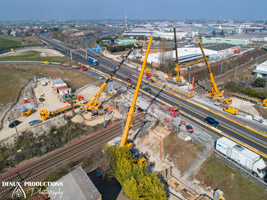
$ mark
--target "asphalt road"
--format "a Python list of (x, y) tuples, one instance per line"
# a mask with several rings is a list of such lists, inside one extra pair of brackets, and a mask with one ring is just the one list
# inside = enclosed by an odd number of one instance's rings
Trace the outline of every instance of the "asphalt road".
[[(161, 91), (157, 98), (158, 98), (174, 106), (182, 105), (182, 111), (201, 121), (195, 121), (195, 123), (202, 127), (204, 127), (202, 123), (207, 116), (211, 116), (221, 123), (217, 129), (205, 126), (206, 130), (219, 137), (221, 137), (224, 133), (233, 138), (238, 140), (243, 143), (248, 147), (259, 153), (267, 159), (267, 136), (257, 131), (251, 129), (244, 125), (237, 123), (231, 119), (230, 119), (195, 104), (194, 103), (183, 98), (169, 93), (165, 91)], [(97, 59), (100, 64), (101, 65), (93, 67), (105, 73), (109, 74), (117, 65), (117, 63), (106, 58), (94, 52), (91, 52), (87, 54)], [(125, 66), (122, 66), (120, 70), (117, 73), (115, 77), (121, 80), (125, 80), (126, 77), (130, 77), (135, 83), (139, 75), (136, 71)], [(54, 48), (67, 56), (70, 54), (69, 47), (59, 44), (52, 40), (46, 35), (40, 35), (39, 37)], [(73, 51), (72, 55), (73, 59), (81, 63), (87, 64), (87, 65), (91, 64), (85, 58), (85, 53), (80, 51)], [(150, 83), (150, 87), (152, 90), (155, 95), (160, 89), (155, 85)]]

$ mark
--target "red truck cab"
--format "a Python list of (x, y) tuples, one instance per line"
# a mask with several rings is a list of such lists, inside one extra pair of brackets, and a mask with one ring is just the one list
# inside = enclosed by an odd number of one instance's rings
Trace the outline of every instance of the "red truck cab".
[(170, 114), (174, 117), (178, 117), (180, 113), (179, 112), (179, 107), (171, 107), (170, 110)]

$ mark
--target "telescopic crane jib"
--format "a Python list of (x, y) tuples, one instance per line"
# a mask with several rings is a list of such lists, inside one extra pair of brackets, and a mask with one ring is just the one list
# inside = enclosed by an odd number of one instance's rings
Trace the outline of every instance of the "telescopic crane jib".
[(100, 106), (97, 102), (98, 102), (99, 96), (100, 96), (102, 92), (110, 81), (111, 81), (113, 77), (120, 68), (124, 62), (128, 57), (134, 49), (135, 47), (139, 47), (138, 46), (137, 44), (134, 44), (132, 48), (129, 51), (124, 57), (117, 67), (112, 71), (109, 77), (106, 77), (106, 80), (102, 85), (98, 91), (88, 104), (83, 110), (88, 110), (86, 111), (93, 110), (98, 110)]
[(210, 96), (216, 97), (220, 97), (224, 95), (222, 93), (218, 91), (218, 88), (216, 83), (212, 72), (206, 56), (205, 54), (200, 40), (196, 43), (198, 43), (201, 49), (201, 51), (203, 55), (206, 65), (209, 71), (209, 74), (213, 88), (212, 86), (212, 93), (211, 91)]
[(212, 89), (211, 93), (208, 93), (208, 95), (214, 98), (214, 100), (216, 99), (221, 100), (222, 104), (223, 103), (231, 104), (232, 103), (232, 99), (230, 98), (225, 98), (223, 97), (223, 93), (219, 91), (216, 83), (212, 72), (206, 56), (205, 55), (201, 42), (201, 41), (196, 42), (198, 43), (201, 49), (201, 51), (203, 55), (206, 65), (209, 70), (209, 74), (211, 81), (212, 85)]
[(131, 106), (129, 110), (128, 115), (126, 122), (125, 127), (122, 138), (120, 145), (122, 147), (126, 145), (127, 147), (131, 147), (132, 145), (132, 144), (127, 142), (128, 138), (128, 133), (130, 128), (133, 115), (135, 110), (135, 106), (138, 95), (138, 94), (142, 80), (144, 72), (146, 65), (147, 59), (149, 52), (153, 37), (151, 35), (149, 42), (146, 52), (144, 61), (142, 65), (141, 71), (139, 77), (136, 87), (134, 95)]
[(180, 82), (182, 80), (180, 76), (179, 66), (178, 61), (178, 51), (177, 46), (176, 31), (176, 26), (173, 26), (174, 34), (175, 48), (175, 52), (176, 58), (175, 62), (177, 75), (175, 81), (176, 82)]

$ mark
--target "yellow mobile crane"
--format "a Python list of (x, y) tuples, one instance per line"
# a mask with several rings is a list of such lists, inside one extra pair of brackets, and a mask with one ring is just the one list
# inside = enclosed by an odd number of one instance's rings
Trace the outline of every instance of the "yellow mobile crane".
[(217, 99), (221, 100), (224, 104), (224, 102), (228, 104), (231, 104), (232, 103), (232, 99), (230, 98), (226, 99), (223, 97), (223, 93), (219, 91), (216, 83), (212, 72), (206, 56), (205, 55), (202, 45), (200, 40), (196, 43), (198, 43), (201, 49), (201, 51), (203, 55), (206, 65), (209, 70), (209, 74), (211, 81), (212, 85), (212, 89), (211, 93), (209, 93), (207, 94), (215, 99), (213, 100)]
[[(120, 145), (120, 147), (122, 147), (126, 145), (127, 147), (131, 148), (133, 144), (127, 142), (128, 138), (128, 133), (130, 128), (133, 115), (135, 110), (135, 106), (138, 95), (138, 94), (142, 80), (144, 72), (146, 65), (147, 59), (149, 52), (153, 37), (151, 35), (149, 42), (146, 52), (145, 58), (143, 63), (142, 66), (138, 81), (136, 87), (132, 103), (130, 108), (129, 111), (125, 126), (125, 127), (122, 138)], [(142, 159), (142, 161), (141, 160), (137, 162), (141, 162), (144, 161), (146, 159)]]
[(138, 46), (137, 44), (134, 44), (132, 48), (129, 51), (124, 57), (117, 67), (112, 71), (109, 77), (106, 77), (106, 81), (104, 82), (98, 91), (88, 104), (87, 107), (83, 108), (83, 110), (92, 111), (96, 111), (98, 110), (100, 106), (97, 102), (100, 95), (107, 85), (112, 79), (113, 77), (120, 68), (124, 62), (128, 57), (134, 49), (135, 47), (139, 47)]
[(175, 63), (176, 67), (177, 75), (175, 81), (176, 82), (181, 82), (182, 80), (180, 76), (179, 66), (178, 61), (178, 51), (177, 46), (176, 31), (176, 26), (173, 26), (174, 34), (175, 47), (176, 61)]

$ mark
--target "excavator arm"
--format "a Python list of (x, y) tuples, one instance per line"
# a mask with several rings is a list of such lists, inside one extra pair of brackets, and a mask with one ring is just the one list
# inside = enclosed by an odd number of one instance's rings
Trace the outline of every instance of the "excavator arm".
[(176, 31), (176, 26), (173, 26), (174, 34), (175, 48), (176, 62), (175, 62), (177, 74), (175, 81), (178, 82), (182, 81), (181, 80), (179, 68), (178, 59), (178, 51), (177, 46)]
[(120, 68), (125, 61), (134, 49), (135, 47), (139, 47), (138, 46), (137, 44), (134, 44), (132, 48), (129, 51), (124, 57), (117, 67), (112, 71), (109, 77), (106, 77), (106, 80), (102, 85), (98, 91), (95, 95), (90, 101), (85, 109), (86, 110), (97, 110), (99, 107), (98, 103), (97, 105), (98, 99), (100, 95), (107, 85), (112, 79), (113, 77)]
[(149, 42), (146, 52), (144, 61), (142, 65), (141, 71), (139, 77), (136, 87), (134, 95), (131, 106), (129, 110), (128, 116), (126, 122), (125, 127), (122, 138), (120, 145), (122, 147), (126, 145), (126, 146), (130, 147), (132, 145), (127, 143), (128, 138), (128, 134), (131, 124), (132, 118), (134, 113), (136, 101), (138, 96), (138, 94), (142, 80), (144, 72), (146, 65), (147, 59), (149, 52), (153, 37), (151, 35)]

